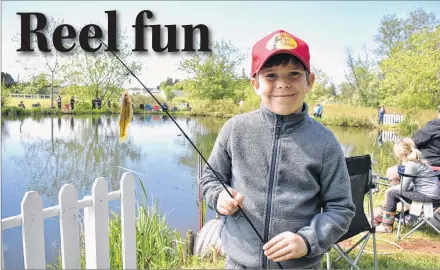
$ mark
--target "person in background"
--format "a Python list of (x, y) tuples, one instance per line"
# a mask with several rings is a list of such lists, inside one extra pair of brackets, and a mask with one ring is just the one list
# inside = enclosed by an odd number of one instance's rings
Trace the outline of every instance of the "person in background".
[(322, 118), (323, 108), (322, 104), (318, 104), (318, 112), (317, 113), (319, 118)]
[[(438, 115), (436, 119), (432, 120), (427, 123), (420, 129), (413, 134), (412, 138), (414, 141), (416, 146), (421, 152), (424, 158), (429, 162), (430, 166), (440, 167), (440, 106), (437, 107)], [(386, 172), (386, 176), (390, 181), (391, 185), (396, 185), (400, 183), (400, 178), (397, 172), (397, 166), (393, 166), (388, 168)]]
[(384, 115), (386, 112), (385, 107), (383, 105), (379, 108), (378, 113), (378, 123), (379, 125), (383, 125), (383, 121)]
[(59, 109), (61, 109), (62, 105), (62, 99), (60, 95), (58, 95), (57, 98), (57, 104)]
[(319, 108), (317, 103), (314, 107), (313, 114), (316, 118), (318, 115), (318, 108)]
[(76, 101), (75, 100), (74, 96), (72, 96), (70, 100), (70, 104), (71, 110), (74, 110), (74, 106)]
[(24, 105), (23, 101), (21, 101), (18, 106), (19, 107), (23, 108), (24, 109), (25, 109), (25, 105)]
[(414, 141), (410, 138), (402, 138), (394, 145), (394, 154), (402, 163), (398, 170), (405, 174), (417, 176), (418, 177), (402, 177), (402, 193), (399, 186), (390, 187), (385, 193), (386, 197), (383, 207), (379, 206), (379, 208), (375, 210), (374, 221), (376, 228), (376, 232), (381, 233), (389, 233), (393, 232), (394, 217), (396, 216), (397, 204), (399, 201), (398, 193), (409, 200), (415, 200), (421, 202), (432, 202), (436, 200), (440, 200), (440, 183), (434, 173), (428, 162), (424, 159), (421, 152), (417, 149)]
[(98, 97), (97, 102), (98, 109), (101, 109), (102, 105), (102, 101), (101, 98)]

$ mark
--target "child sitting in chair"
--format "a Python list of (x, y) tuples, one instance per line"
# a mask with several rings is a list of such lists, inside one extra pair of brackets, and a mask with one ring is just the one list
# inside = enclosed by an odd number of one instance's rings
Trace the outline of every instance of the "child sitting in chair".
[(401, 181), (402, 193), (399, 186), (390, 188), (386, 191), (386, 198), (384, 207), (379, 206), (379, 209), (375, 212), (374, 222), (376, 226), (376, 232), (381, 233), (389, 233), (393, 232), (393, 228), (394, 218), (396, 214), (397, 204), (399, 202), (398, 193), (410, 201), (429, 202), (440, 200), (440, 185), (437, 177), (433, 176), (434, 172), (427, 161), (422, 156), (421, 152), (417, 149), (413, 140), (409, 138), (402, 138), (394, 145), (394, 153), (396, 156), (402, 163), (398, 171), (404, 174), (417, 176), (417, 178), (413, 177), (403, 177)]

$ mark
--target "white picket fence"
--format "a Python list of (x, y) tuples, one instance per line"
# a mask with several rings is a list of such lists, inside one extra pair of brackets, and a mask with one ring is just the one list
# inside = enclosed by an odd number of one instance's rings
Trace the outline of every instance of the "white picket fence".
[(21, 94), (11, 93), (10, 92), (9, 97), (15, 98), (32, 99), (50, 99), (51, 97), (51, 95), (47, 95), (33, 94)]
[[(82, 200), (78, 200), (76, 189), (72, 184), (67, 184), (62, 187), (58, 195), (59, 205), (43, 209), (41, 197), (34, 191), (26, 192), (21, 204), (21, 215), (6, 218), (2, 220), (2, 231), (15, 227), (22, 226), (24, 265), (26, 269), (46, 269), (43, 220), (51, 217), (59, 216), (61, 243), (62, 269), (80, 269), (80, 237), (79, 210), (84, 208), (85, 255), (87, 269), (110, 269), (109, 246), (109, 214), (108, 201), (121, 199), (122, 260), (124, 269), (136, 269), (136, 239), (135, 216), (135, 184), (133, 175), (129, 172), (124, 172), (120, 181), (120, 190), (108, 193), (108, 185), (104, 178), (97, 178), (93, 184), (91, 196), (85, 196)], [(4, 269), (3, 248), (2, 249), (2, 269)]]
[(382, 138), (382, 142), (397, 142), (400, 138), (400, 137), (396, 132), (388, 131), (383, 131), (381, 134)]
[(404, 120), (405, 116), (404, 115), (392, 114), (384, 114), (383, 123), (383, 124), (387, 124), (392, 125), (397, 124)]

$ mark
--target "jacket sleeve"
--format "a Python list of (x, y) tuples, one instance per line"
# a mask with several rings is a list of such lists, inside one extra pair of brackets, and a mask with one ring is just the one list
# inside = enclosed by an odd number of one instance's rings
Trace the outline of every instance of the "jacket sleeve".
[(423, 127), (415, 132), (412, 138), (413, 139), (415, 143), (417, 148), (419, 148), (423, 146), (430, 141), (431, 137), (431, 136), (426, 130), (428, 127), (429, 123)]
[(323, 165), (320, 177), (321, 188), (320, 197), (322, 208), (322, 212), (314, 217), (308, 226), (302, 228), (297, 232), (305, 241), (309, 249), (307, 257), (314, 257), (323, 254), (347, 232), (355, 213), (355, 206), (352, 201), (351, 188), (350, 180), (343, 151), (334, 136), (326, 144), (323, 156)]
[[(219, 132), (210, 156), (208, 162), (226, 186), (230, 188), (231, 176), (231, 158), (228, 149), (228, 141), (232, 127), (233, 117), (227, 121)], [(224, 188), (214, 173), (206, 163), (203, 170), (203, 175), (201, 179), (202, 193), (209, 207), (217, 212), (216, 205), (220, 193)]]
[[(418, 175), (418, 171), (417, 166), (414, 162), (408, 162), (405, 167), (405, 169), (404, 174), (417, 176)], [(411, 183), (412, 182), (414, 181), (415, 177), (408, 177), (404, 176), (403, 178), (402, 176), (402, 190), (404, 191), (408, 191)]]

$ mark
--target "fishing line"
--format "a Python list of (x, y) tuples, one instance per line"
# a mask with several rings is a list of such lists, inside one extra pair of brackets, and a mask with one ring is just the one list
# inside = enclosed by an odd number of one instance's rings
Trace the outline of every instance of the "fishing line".
[[(233, 198), (232, 194), (230, 192), (217, 173), (211, 166), (205, 158), (191, 140), (175, 120), (162, 105), (160, 102), (141, 81), (131, 70), (112, 50), (109, 50), (108, 46), (98, 37), (96, 37), (107, 49), (109, 51), (114, 55), (129, 72), (144, 88), (157, 103), (179, 129), (185, 137), (190, 143), (203, 160), (214, 174), (217, 179), (221, 184), (230, 197)], [(243, 210), (239, 204), (238, 208), (242, 213), (244, 217), (250, 225), (257, 235), (263, 244), (265, 244), (262, 237), (253, 224), (249, 218)], [(275, 262), (282, 270), (283, 268), (279, 262)], [(95, 37), (95, 33), (89, 29), (89, 30)]]
[[(116, 166), (118, 167), (125, 170), (132, 172), (139, 175), (147, 177), (148, 180), (154, 181), (160, 184), (168, 186), (176, 190), (179, 190), (188, 193), (197, 197), (199, 197), (196, 193), (183, 189), (173, 185), (166, 182), (165, 182), (158, 180), (152, 180), (146, 175), (136, 171), (132, 170), (129, 169), (121, 166)], [(200, 195), (201, 198), (204, 199), (206, 198), (202, 195)], [(140, 180), (142, 178), (138, 176)]]

